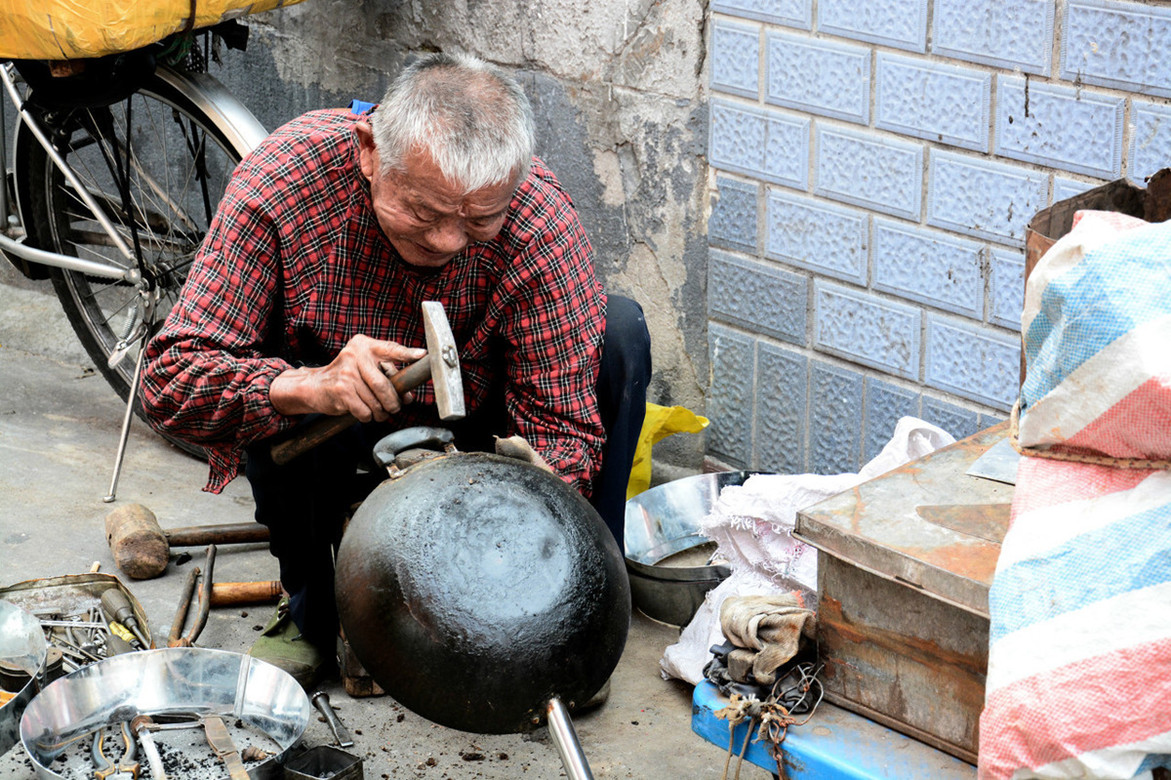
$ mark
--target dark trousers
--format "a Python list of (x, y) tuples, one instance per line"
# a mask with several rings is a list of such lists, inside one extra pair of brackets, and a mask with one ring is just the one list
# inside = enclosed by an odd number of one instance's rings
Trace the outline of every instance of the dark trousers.
[[(372, 467), (370, 453), (377, 440), (394, 428), (386, 424), (355, 425), (285, 465), (274, 464), (269, 453), (271, 442), (261, 442), (247, 450), (246, 471), (256, 504), (256, 520), (271, 529), (270, 550), (279, 561), (281, 582), (290, 595), (290, 612), (305, 638), (331, 654), (338, 631), (333, 584), (333, 556), (341, 537), (343, 523), (352, 506), (362, 501), (386, 476), (382, 469)], [(631, 299), (610, 294), (597, 391), (600, 412), (607, 436), (601, 472), (595, 482), (591, 502), (623, 549), (625, 495), (631, 464), (645, 414), (646, 392), (651, 372), (650, 339), (641, 307)], [(489, 442), (491, 433), (504, 434), (504, 427), (492, 428), (504, 419), (501, 408), (462, 425), (463, 438), (457, 430), (457, 443), (467, 440)], [(480, 431), (469, 431), (469, 424), (485, 428)]]

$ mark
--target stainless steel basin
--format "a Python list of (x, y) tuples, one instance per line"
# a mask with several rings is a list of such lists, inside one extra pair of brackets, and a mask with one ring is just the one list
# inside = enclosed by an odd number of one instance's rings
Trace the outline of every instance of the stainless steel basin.
[(672, 625), (685, 626), (703, 602), (706, 593), (731, 574), (728, 566), (706, 561), (702, 554), (712, 543), (698, 532), (699, 523), (711, 510), (724, 486), (743, 484), (755, 471), (730, 471), (698, 475), (677, 480), (649, 489), (627, 501), (625, 517), (625, 554), (634, 605), (649, 617)]
[[(237, 653), (192, 647), (168, 648), (119, 654), (84, 667), (47, 685), (26, 708), (20, 723), (20, 737), (39, 780), (50, 780), (78, 776), (93, 764), (86, 747), (97, 730), (142, 715), (158, 716), (179, 713), (196, 716), (218, 716), (263, 735), (271, 756), (248, 770), (252, 780), (275, 780), (283, 774), (283, 763), (289, 748), (301, 738), (308, 724), (311, 707), (306, 693), (290, 675), (273, 665)], [(183, 771), (183, 780), (195, 780), (204, 773)], [(222, 766), (211, 766), (207, 772), (222, 778)], [(201, 733), (197, 742), (207, 749)]]

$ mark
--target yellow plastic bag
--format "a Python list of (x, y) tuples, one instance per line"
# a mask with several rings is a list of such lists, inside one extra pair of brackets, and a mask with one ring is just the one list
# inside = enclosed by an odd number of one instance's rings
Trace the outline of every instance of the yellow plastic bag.
[[(140, 48), (186, 28), (191, 14), (191, 3), (186, 0), (28, 0), (0, 0), (0, 58), (60, 60), (90, 58)], [(296, 3), (301, 0), (199, 0), (191, 26), (196, 29), (212, 25), (224, 20)]]
[(646, 414), (634, 456), (626, 496), (627, 500), (647, 489), (650, 484), (652, 469), (652, 448), (654, 444), (670, 435), (677, 433), (698, 433), (708, 426), (709, 420), (681, 406), (668, 407), (647, 403)]

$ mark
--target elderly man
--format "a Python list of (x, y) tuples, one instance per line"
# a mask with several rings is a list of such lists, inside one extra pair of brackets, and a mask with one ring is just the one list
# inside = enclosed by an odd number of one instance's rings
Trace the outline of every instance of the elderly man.
[[(591, 500), (620, 541), (625, 486), (640, 429), (650, 371), (649, 336), (637, 303), (605, 294), (594, 273), (592, 250), (569, 196), (543, 162), (534, 157), (532, 110), (519, 86), (502, 71), (470, 57), (436, 54), (411, 63), (372, 112), (312, 111), (277, 130), (238, 166), (175, 309), (148, 348), (143, 377), (144, 404), (157, 429), (208, 448), (211, 473), (207, 489), (217, 493), (245, 466), (256, 502), (256, 519), (270, 528), (292, 621), (276, 618), (252, 651), (308, 681), (333, 659), (337, 634), (332, 558), (347, 512), (381, 480), (377, 470), (365, 467), (373, 444), (388, 431), (438, 421), (429, 384), (400, 399), (384, 373), (423, 355), (422, 301), (437, 300), (444, 304), (460, 353), (469, 417), (453, 427), (461, 450), (492, 449), (492, 435), (523, 437), (554, 471)], [(284, 466), (272, 462), (269, 446), (317, 417), (349, 413), (361, 423)]]

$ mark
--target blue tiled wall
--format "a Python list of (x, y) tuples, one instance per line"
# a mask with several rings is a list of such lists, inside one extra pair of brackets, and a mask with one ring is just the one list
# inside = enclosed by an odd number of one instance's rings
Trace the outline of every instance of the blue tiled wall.
[(712, 0), (708, 64), (711, 104), (709, 162), (714, 169), (709, 294), (711, 456), (730, 465), (789, 473), (854, 470), (880, 451), (900, 416), (917, 415), (963, 437), (1005, 418), (1017, 393), (1025, 226), (1037, 210), (1124, 175), (1139, 183), (1171, 160), (1171, 6), (1135, 0)]

